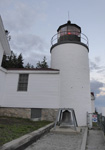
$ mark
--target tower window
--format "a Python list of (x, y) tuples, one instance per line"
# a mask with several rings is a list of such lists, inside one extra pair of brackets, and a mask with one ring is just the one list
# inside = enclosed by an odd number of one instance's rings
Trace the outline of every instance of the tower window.
[(19, 74), (18, 88), (17, 90), (20, 91), (27, 91), (28, 83), (28, 76), (30, 75), (26, 74)]

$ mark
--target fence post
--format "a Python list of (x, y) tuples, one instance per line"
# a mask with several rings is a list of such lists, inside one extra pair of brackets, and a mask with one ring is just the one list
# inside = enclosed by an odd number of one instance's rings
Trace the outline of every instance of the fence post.
[(90, 128), (91, 130), (92, 126), (92, 113), (88, 113), (87, 111), (87, 124), (88, 128)]

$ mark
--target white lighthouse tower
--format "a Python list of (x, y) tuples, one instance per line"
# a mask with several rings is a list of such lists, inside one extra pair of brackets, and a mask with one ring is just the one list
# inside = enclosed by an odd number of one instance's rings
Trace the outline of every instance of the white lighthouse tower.
[(90, 88), (89, 69), (89, 63), (88, 54), (89, 50), (88, 43), (88, 39), (85, 35), (81, 33), (81, 29), (78, 25), (74, 24), (72, 24), (69, 20), (67, 23), (60, 26), (59, 27), (57, 31), (57, 34), (52, 37), (52, 46), (50, 50), (51, 54), (51, 68), (58, 69), (60, 70), (60, 108), (70, 108), (74, 110), (76, 116), (77, 122), (79, 126), (86, 126), (87, 119), (86, 116), (87, 112), (91, 113), (91, 107)]

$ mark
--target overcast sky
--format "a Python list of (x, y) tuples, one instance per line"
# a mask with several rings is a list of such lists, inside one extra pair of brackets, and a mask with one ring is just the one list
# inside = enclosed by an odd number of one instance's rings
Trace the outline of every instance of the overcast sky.
[(50, 57), (51, 37), (55, 34), (57, 29), (60, 25), (65, 24), (68, 20), (68, 10), (69, 12), (69, 18), (71, 22), (76, 24), (80, 26), (84, 34), (88, 37), (89, 41), (89, 51), (90, 71), (91, 89), (95, 94), (96, 98), (95, 103), (96, 107), (105, 107), (105, 0), (48, 0), (0, 0), (0, 14), (2, 18), (5, 27), (10, 33), (11, 37), (10, 46), (14, 53), (18, 54), (22, 53), (24, 60), (25, 64), (29, 62), (30, 63), (35, 66), (38, 61), (42, 59), (45, 55), (50, 66)]

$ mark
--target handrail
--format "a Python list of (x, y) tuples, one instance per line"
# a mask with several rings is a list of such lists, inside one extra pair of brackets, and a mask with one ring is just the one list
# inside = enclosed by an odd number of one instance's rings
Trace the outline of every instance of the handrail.
[[(84, 34), (76, 31), (62, 31), (64, 32), (59, 32), (52, 37), (51, 39), (51, 43), (52, 47), (53, 45), (58, 43), (59, 38), (65, 36), (66, 35), (71, 36), (69, 35), (74, 35), (78, 37), (79, 39), (80, 37), (80, 42), (83, 43), (89, 47), (88, 37)], [(68, 41), (70, 41), (69, 38)], [(67, 39), (66, 40), (67, 42)], [(75, 40), (74, 39), (74, 41), (75, 41)]]

